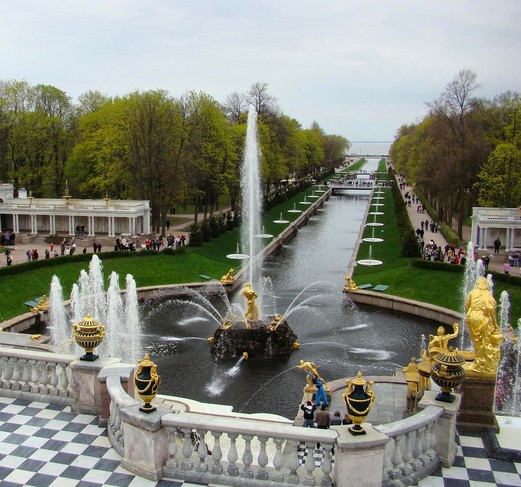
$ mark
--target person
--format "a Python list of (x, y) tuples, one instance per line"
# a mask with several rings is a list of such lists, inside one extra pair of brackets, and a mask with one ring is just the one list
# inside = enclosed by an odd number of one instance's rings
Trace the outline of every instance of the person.
[(317, 428), (322, 429), (329, 429), (331, 420), (330, 414), (326, 409), (327, 406), (323, 404), (318, 412), (317, 411), (316, 418)]
[(166, 222), (166, 228), (168, 232), (170, 228), (170, 220), (167, 219)]
[(498, 326), (496, 312), (497, 304), (490, 290), (489, 283), (486, 277), (480, 277), (477, 281), (474, 289), (469, 292), (465, 304), (465, 309), (469, 332), (475, 351), (475, 359), (471, 365), (467, 370), (481, 376), (496, 376), (496, 371), (500, 356), (500, 350), (499, 346), (503, 338)]
[(494, 242), (494, 253), (496, 253), (496, 254), (500, 252), (501, 242), (498, 236)]
[(510, 272), (510, 270), (511, 266), (509, 262), (508, 261), (504, 263), (504, 272), (507, 276)]
[(341, 425), (342, 423), (342, 419), (340, 413), (340, 411), (336, 410), (331, 417), (330, 424), (331, 425)]
[(50, 253), (49, 249), (45, 249), (44, 254), (45, 252), (45, 259), (49, 259), (50, 257)]
[(342, 421), (342, 425), (348, 425), (353, 423), (348, 413), (345, 413), (344, 417)]
[(319, 378), (315, 378), (314, 383), (317, 389), (316, 394), (316, 403), (318, 407), (321, 404), (326, 407), (328, 406), (328, 401), (326, 393), (322, 382)]
[(303, 415), (304, 419), (303, 426), (306, 427), (314, 428), (315, 415), (316, 407), (309, 399), (306, 403), (301, 405), (301, 410), (303, 411)]

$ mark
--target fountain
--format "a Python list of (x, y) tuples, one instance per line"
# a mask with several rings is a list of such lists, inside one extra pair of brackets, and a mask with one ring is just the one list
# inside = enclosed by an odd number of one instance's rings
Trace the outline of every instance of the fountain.
[(49, 319), (52, 343), (55, 349), (63, 353), (78, 353), (78, 349), (74, 349), (71, 332), (72, 324), (81, 322), (89, 313), (96, 321), (106, 326), (107, 331), (103, 342), (98, 349), (100, 355), (115, 357), (119, 357), (128, 362), (135, 363), (142, 353), (141, 339), (142, 335), (138, 308), (136, 284), (131, 274), (126, 276), (126, 292), (122, 293), (119, 286), (119, 277), (114, 271), (109, 277), (110, 282), (107, 292), (105, 292), (102, 262), (95, 253), (89, 263), (89, 271), (82, 270), (78, 280), (72, 288), (69, 308), (64, 301), (62, 286), (58, 277), (54, 275), (51, 282)]
[(303, 211), (296, 208), (296, 203), (294, 203), (293, 209), (288, 210), (289, 213), (303, 213), (301, 212)]
[(274, 220), (274, 223), (281, 224), (288, 224), (289, 222), (289, 220), (284, 219), (282, 213), (282, 211), (278, 220)]

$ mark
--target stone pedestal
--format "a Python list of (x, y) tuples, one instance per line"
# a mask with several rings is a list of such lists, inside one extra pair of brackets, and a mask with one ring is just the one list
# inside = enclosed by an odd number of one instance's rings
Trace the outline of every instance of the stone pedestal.
[(461, 407), (457, 419), (458, 430), (464, 432), (478, 433), (491, 428), (497, 433), (499, 433), (499, 426), (493, 412), (495, 392), (495, 378), (485, 378), (466, 376), (460, 388), (462, 399)]
[(387, 436), (373, 429), (371, 425), (367, 423), (363, 423), (362, 427), (366, 430), (366, 435), (354, 436), (349, 433), (346, 426), (335, 426), (331, 428), (336, 430), (339, 434), (336, 444), (334, 476), (334, 485), (341, 487), (365, 487), (378, 486), (382, 485), (383, 475), (383, 466), (385, 445), (391, 440)]
[(422, 410), (431, 405), (443, 408), (444, 412), (436, 423), (434, 432), (436, 439), (435, 450), (443, 466), (450, 469), (455, 460), (457, 447), (456, 442), (456, 418), (461, 402), (461, 394), (455, 394), (455, 400), (451, 403), (443, 402), (436, 399), (438, 391), (425, 391), (424, 395), (418, 405), (419, 409)]

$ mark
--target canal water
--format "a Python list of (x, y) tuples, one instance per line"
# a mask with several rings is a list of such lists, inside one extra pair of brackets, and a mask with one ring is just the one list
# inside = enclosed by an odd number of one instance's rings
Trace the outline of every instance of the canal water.
[(364, 375), (392, 375), (397, 367), (406, 366), (411, 357), (419, 354), (422, 334), (435, 333), (436, 323), (403, 315), (395, 315), (377, 310), (359, 309), (343, 294), (344, 277), (355, 246), (371, 194), (333, 195), (324, 206), (280, 253), (264, 261), (264, 272), (271, 279), (272, 287), (270, 305), (279, 313), (285, 313), (289, 324), (297, 334), (301, 347), (293, 352), (289, 359), (281, 361), (245, 360), (236, 365), (239, 358), (218, 360), (210, 354), (210, 347), (206, 339), (214, 334), (217, 323), (196, 313), (167, 303), (155, 305), (153, 311), (149, 310), (144, 340), (162, 378), (160, 393), (186, 397), (201, 401), (232, 405), (235, 411), (276, 413), (289, 418), (294, 418), (305, 383), (305, 373), (297, 367), (300, 360), (311, 361), (318, 365), (320, 374), (326, 381), (344, 378), (353, 378), (360, 369)]

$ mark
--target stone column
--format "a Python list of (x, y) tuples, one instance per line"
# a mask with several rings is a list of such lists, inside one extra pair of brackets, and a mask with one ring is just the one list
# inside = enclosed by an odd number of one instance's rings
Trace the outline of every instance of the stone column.
[(73, 411), (79, 413), (99, 415), (101, 406), (101, 388), (98, 379), (98, 375), (105, 366), (121, 362), (120, 358), (108, 358), (104, 359), (100, 358), (94, 361), (83, 361), (79, 359), (71, 362), (70, 367), (72, 371), (72, 381), (73, 394), (75, 402), (72, 406)]
[(461, 394), (455, 394), (455, 400), (451, 403), (437, 401), (435, 398), (439, 391), (426, 391), (418, 406), (421, 411), (431, 404), (445, 409), (443, 413), (436, 423), (434, 432), (436, 439), (435, 450), (443, 466), (449, 468), (453, 465), (456, 454), (456, 422), (457, 416), (461, 403)]
[(97, 379), (100, 384), (100, 411), (99, 413), (101, 426), (106, 426), (110, 417), (110, 412), (109, 408), (111, 399), (107, 387), (107, 377), (118, 377), (123, 388), (129, 396), (134, 397), (134, 373), (136, 366), (132, 364), (120, 363), (113, 363), (102, 368), (98, 374)]
[(341, 487), (355, 486), (364, 487), (378, 486), (382, 485), (383, 475), (384, 449), (386, 445), (390, 440), (390, 438), (374, 429), (370, 424), (365, 423), (361, 424), (367, 433), (366, 435), (353, 436), (348, 430), (348, 426), (334, 426), (330, 429), (335, 429), (339, 434), (336, 441), (335, 452), (334, 482), (336, 486)]
[(160, 408), (149, 414), (139, 411), (139, 405), (122, 409), (124, 438), (124, 454), (121, 462), (121, 466), (133, 473), (153, 481), (162, 480), (162, 469), (169, 457), (169, 433), (168, 428), (161, 426), (161, 417), (172, 412)]

